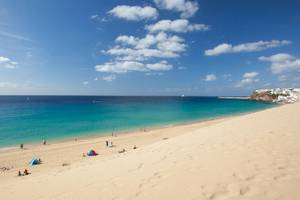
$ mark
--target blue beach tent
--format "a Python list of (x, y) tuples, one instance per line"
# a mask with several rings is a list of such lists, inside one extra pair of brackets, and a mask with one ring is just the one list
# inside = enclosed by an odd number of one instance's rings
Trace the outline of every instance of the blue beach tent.
[(31, 166), (36, 165), (40, 164), (40, 161), (38, 159), (35, 158), (30, 161), (30, 165), (33, 165)]

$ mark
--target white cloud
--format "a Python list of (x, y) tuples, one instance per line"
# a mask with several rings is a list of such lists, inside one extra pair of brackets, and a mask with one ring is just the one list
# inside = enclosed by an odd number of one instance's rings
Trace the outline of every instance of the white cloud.
[(247, 78), (252, 79), (256, 77), (256, 75), (257, 77), (259, 73), (257, 72), (248, 72), (244, 74), (243, 77), (243, 78)]
[(145, 71), (145, 68), (143, 63), (132, 61), (120, 61), (116, 62), (110, 62), (95, 66), (96, 71), (100, 72), (113, 73), (126, 73), (130, 71)]
[(295, 58), (289, 54), (284, 53), (280, 53), (278, 54), (273, 55), (269, 57), (267, 57), (263, 56), (259, 57), (259, 60), (263, 61), (276, 62), (284, 62), (288, 60), (292, 60)]
[(10, 82), (0, 82), (0, 88), (14, 89), (18, 87), (17, 84)]
[(0, 56), (0, 67), (3, 67), (9, 69), (15, 69), (17, 67), (18, 63), (16, 61), (12, 61), (12, 60), (6, 57)]
[(232, 81), (232, 74), (223, 74), (223, 78), (227, 80), (228, 81)]
[(154, 71), (167, 71), (172, 69), (174, 67), (171, 65), (167, 63), (169, 62), (165, 61), (162, 61), (157, 63), (151, 64), (146, 64), (146, 66), (149, 70)]
[(148, 72), (144, 74), (147, 76), (161, 76), (165, 73), (159, 72)]
[(217, 78), (215, 74), (208, 74), (207, 76), (206, 74), (205, 81), (215, 81)]
[(212, 49), (209, 49), (205, 51), (205, 55), (208, 56), (216, 56), (222, 54), (234, 53), (245, 52), (253, 52), (260, 51), (272, 48), (283, 46), (290, 44), (292, 42), (285, 40), (273, 40), (269, 41), (262, 41), (247, 43), (237, 45), (233, 45), (225, 43), (221, 44), (217, 46)]
[(185, 51), (187, 46), (184, 42), (185, 42), (183, 38), (176, 36), (170, 36), (163, 32), (161, 32), (155, 35), (151, 34), (147, 34), (144, 38), (139, 38), (132, 36), (121, 35), (116, 39), (116, 43), (120, 44), (108, 50), (103, 52), (110, 55), (117, 56), (117, 60), (129, 60), (142, 61), (147, 60), (151, 58), (172, 58), (179, 57), (181, 53)]
[(168, 10), (172, 10), (176, 11), (181, 12), (181, 17), (183, 18), (187, 18), (192, 16), (196, 13), (199, 8), (197, 1), (191, 0), (154, 0), (154, 1), (159, 8)]
[(259, 80), (260, 79), (256, 78), (259, 74), (258, 72), (248, 72), (243, 75), (243, 79), (235, 85), (237, 86), (235, 87), (243, 87), (247, 85), (249, 85), (256, 82), (259, 82)]
[(103, 63), (95, 66), (95, 70), (99, 72), (107, 73), (111, 73), (118, 74), (132, 72), (143, 72), (149, 74), (147, 75), (157, 74), (163, 71), (167, 71), (173, 69), (173, 66), (166, 61), (165, 59), (175, 58), (180, 57), (182, 53), (186, 51), (187, 46), (183, 38), (175, 35), (171, 35), (164, 32), (158, 32), (160, 33), (148, 34), (142, 38), (137, 37), (129, 35), (122, 35), (118, 36), (115, 40), (115, 46), (106, 50), (102, 50), (101, 52), (108, 55), (112, 57), (110, 62)]
[(183, 66), (179, 66), (178, 69), (179, 70), (183, 70), (187, 69), (187, 68)]
[(132, 45), (134, 46), (137, 45), (139, 39), (133, 36), (122, 35), (118, 37), (117, 37), (115, 41), (120, 43)]
[(174, 67), (171, 65), (167, 63), (169, 62), (165, 61), (162, 61), (157, 63), (145, 64), (140, 62), (134, 61), (119, 61), (115, 62), (110, 62), (95, 66), (96, 71), (100, 72), (113, 73), (126, 73), (134, 71), (142, 72), (157, 71), (167, 71), (172, 69)]
[(286, 81), (288, 77), (287, 75), (280, 75), (278, 78), (279, 81)]
[(144, 7), (136, 6), (120, 5), (115, 7), (111, 10), (108, 13), (118, 18), (121, 18), (127, 20), (134, 21), (138, 21), (148, 19), (155, 19), (158, 17), (158, 13), (156, 9), (152, 7), (148, 6)]
[(31, 42), (32, 40), (26, 37), (19, 35), (7, 32), (1, 31), (0, 30), (0, 35), (6, 37), (17, 40), (28, 41), (26, 42)]
[(113, 73), (112, 75), (105, 76), (101, 79), (108, 82), (111, 82), (116, 79), (116, 77)]
[(191, 24), (188, 20), (184, 19), (179, 19), (175, 20), (161, 20), (154, 24), (147, 25), (145, 28), (147, 30), (151, 32), (169, 31), (170, 32), (183, 32), (181, 33), (196, 31), (205, 31), (209, 30), (209, 26), (208, 26), (204, 24)]
[(269, 57), (267, 57), (263, 56), (258, 58), (260, 59), (258, 60), (271, 62), (271, 69), (272, 73), (277, 74), (283, 73), (289, 71), (300, 71), (300, 59), (298, 58), (296, 58), (289, 54), (283, 53), (278, 53), (280, 54), (276, 54)]
[(90, 83), (87, 81), (83, 81), (83, 85), (88, 85)]
[(91, 14), (90, 19), (99, 19), (99, 15), (97, 14), (93, 15), (92, 16)]

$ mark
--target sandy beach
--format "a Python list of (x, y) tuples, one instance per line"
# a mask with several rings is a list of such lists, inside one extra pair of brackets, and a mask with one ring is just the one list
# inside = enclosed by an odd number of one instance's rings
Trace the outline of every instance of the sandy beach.
[[(14, 149), (0, 152), (0, 197), (7, 200), (12, 199), (115, 199), (192, 199), (215, 200), (227, 199), (280, 200), (284, 199), (289, 200), (300, 199), (300, 122), (299, 117), (300, 103), (294, 103), (249, 114), (204, 122), (131, 133), (112, 137), (89, 138), (76, 141), (69, 141), (46, 145), (35, 146), (23, 149)], [(41, 165), (29, 166), (28, 162), (34, 157), (39, 157), (44, 161)], [(90, 149), (95, 149), (100, 155), (93, 157), (82, 157), (82, 153), (86, 153)], [(18, 177), (17, 172), (26, 168), (32, 173), (27, 176)], [(105, 147), (105, 140), (113, 141), (116, 147), (110, 148)], [(118, 153), (122, 148), (126, 149), (125, 153)], [(138, 149), (132, 149), (135, 144)]]

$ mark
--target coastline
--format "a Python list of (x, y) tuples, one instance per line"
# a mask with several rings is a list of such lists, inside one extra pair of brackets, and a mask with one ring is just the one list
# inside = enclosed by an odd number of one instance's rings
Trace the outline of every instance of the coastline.
[[(272, 107), (257, 110), (227, 115), (201, 119), (195, 120), (190, 120), (183, 122), (178, 122), (167, 124), (155, 125), (151, 125), (147, 127), (136, 128), (125, 130), (123, 130), (112, 132), (100, 132), (102, 133), (97, 132), (88, 134), (84, 134), (80, 136), (75, 137), (71, 137), (65, 136), (67, 137), (58, 138), (47, 140), (47, 143), (54, 145), (57, 144), (62, 144), (70, 142), (72, 142), (75, 140), (79, 141), (84, 140), (100, 139), (111, 138), (113, 132), (114, 133), (114, 136), (118, 135), (118, 136), (134, 134), (139, 134), (142, 132), (148, 132), (173, 127), (178, 127), (202, 123), (213, 122), (221, 120), (224, 120), (228, 118), (236, 117), (258, 112), (265, 110), (274, 108), (275, 107), (285, 105), (283, 104), (274, 104), (274, 106)], [(15, 151), (19, 149), (19, 146), (13, 145), (12, 146), (8, 146), (0, 147), (0, 154), (12, 151)], [(25, 147), (25, 149), (30, 149), (37, 148), (41, 146), (42, 146), (42, 141), (36, 142), (38, 141), (33, 141), (35, 142), (24, 143)], [(246, 99), (240, 99), (238, 96), (233, 99), (248, 100)], [(233, 97), (225, 97), (223, 98), (225, 99), (230, 99)], [(222, 98), (224, 97), (219, 97), (217, 98)]]
[[(300, 182), (300, 136), (298, 132), (300, 125), (297, 117), (300, 110), (300, 103), (276, 106), (272, 108), (235, 116), (205, 122), (162, 128), (136, 134), (121, 134), (116, 137), (86, 139), (40, 146), (30, 149), (11, 151), (0, 154), (0, 168), (12, 167), (8, 170), (0, 172), (0, 192), (4, 198), (9, 199), (59, 199), (81, 199), (85, 198), (96, 199), (100, 196), (104, 196), (109, 199), (249, 199), (261, 200), (282, 199), (296, 199), (300, 194), (299, 188)], [(43, 164), (36, 166), (29, 166), (28, 162), (33, 156), (42, 158)], [(93, 157), (82, 157), (82, 152), (87, 152), (91, 148), (95, 149), (100, 155)], [(22, 177), (16, 177), (17, 170), (26, 168), (33, 174)], [(112, 148), (105, 148), (105, 139), (113, 141), (116, 146)], [(25, 192), (35, 187), (35, 193)], [(126, 153), (117, 153), (122, 149), (126, 149)], [(132, 149), (135, 144), (138, 149)], [(185, 185), (188, 180), (189, 186)]]
[[(229, 116), (211, 119), (203, 121), (192, 122), (181, 124), (177, 124), (161, 127), (156, 127), (149, 129), (146, 131), (140, 130), (124, 132), (111, 136), (110, 134), (97, 136), (84, 136), (76, 140), (74, 139), (59, 140), (46, 145), (38, 144), (31, 144), (24, 146), (24, 150), (17, 147), (9, 147), (0, 152), (0, 176), (4, 180), (9, 180), (15, 177), (19, 169), (29, 169), (32, 173), (39, 174), (51, 169), (60, 169), (63, 164), (78, 166), (82, 165), (83, 159), (82, 154), (88, 152), (88, 150), (93, 149), (100, 154), (96, 159), (106, 159), (112, 156), (118, 156), (118, 151), (124, 149), (128, 151), (133, 151), (133, 146), (137, 146), (138, 148), (142, 148), (160, 141), (167, 140), (179, 136), (181, 136), (197, 129), (209, 126), (248, 114), (245, 113), (234, 116)], [(29, 161), (34, 158), (40, 158), (45, 162), (37, 168), (35, 167), (29, 166)], [(105, 141), (113, 141), (114, 148), (105, 148)], [(8, 170), (1, 170), (7, 168)]]

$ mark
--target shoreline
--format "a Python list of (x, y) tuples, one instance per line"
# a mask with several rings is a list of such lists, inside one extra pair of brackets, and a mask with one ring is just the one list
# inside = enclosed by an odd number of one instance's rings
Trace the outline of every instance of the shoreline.
[[(65, 164), (75, 166), (81, 166), (83, 163), (83, 159), (82, 154), (88, 152), (88, 150), (93, 149), (100, 155), (94, 159), (106, 159), (112, 156), (117, 156), (119, 155), (118, 151), (124, 149), (128, 152), (134, 151), (133, 148), (135, 145), (139, 149), (160, 141), (168, 140), (173, 138), (187, 134), (192, 131), (223, 122), (247, 114), (243, 113), (235, 116), (229, 116), (197, 122), (160, 127), (149, 129), (146, 131), (132, 131), (120, 134), (116, 136), (105, 135), (90, 137), (85, 137), (75, 140), (66, 140), (49, 143), (45, 145), (40, 144), (24, 146), (24, 149), (16, 148), (10, 148), (0, 152), (0, 176), (4, 180), (8, 180), (16, 177), (18, 170), (27, 169), (32, 173), (37, 175), (45, 172), (45, 170), (58, 170)], [(43, 160), (43, 164), (37, 167), (28, 165), (29, 161), (34, 158), (40, 158)], [(113, 149), (105, 147), (105, 141), (112, 141), (114, 145)], [(1, 178), (0, 179), (0, 186), (1, 184)]]
[[(34, 200), (41, 199), (96, 199), (100, 196), (104, 196), (108, 199), (175, 199), (248, 199), (263, 200), (280, 199), (284, 200), (297, 199), (300, 195), (299, 187), (300, 183), (300, 137), (299, 133), (300, 125), (297, 117), (300, 111), (300, 103), (278, 106), (245, 114), (192, 124), (161, 128), (135, 134), (122, 134), (115, 137), (101, 137), (37, 146), (31, 149), (10, 151), (0, 154), (0, 194), (6, 199), (29, 199)], [(86, 153), (90, 149), (94, 149), (100, 155), (92, 157), (82, 157), (82, 153)], [(41, 165), (31, 166), (27, 163), (34, 157), (39, 158), (43, 161)], [(27, 168), (31, 175), (18, 177), (17, 172)], [(105, 139), (113, 142), (115, 147), (111, 148), (105, 147)], [(117, 152), (123, 149), (127, 150), (122, 153)], [(34, 188), (35, 192), (27, 192)], [(137, 145), (137, 149), (132, 148)]]
[[(47, 140), (47, 138), (45, 138), (47, 141), (47, 145), (51, 144), (53, 145), (58, 144), (62, 144), (74, 141), (75, 140), (79, 141), (82, 140), (108, 138), (112, 137), (112, 133), (114, 133), (114, 137), (131, 134), (139, 134), (142, 132), (147, 132), (155, 130), (164, 129), (172, 127), (179, 127), (183, 126), (196, 124), (208, 122), (212, 122), (224, 119), (241, 116), (262, 111), (265, 110), (271, 109), (275, 107), (285, 105), (283, 104), (274, 104), (274, 106), (272, 107), (257, 110), (253, 111), (244, 112), (233, 114), (215, 117), (209, 118), (192, 120), (183, 122), (178, 122), (162, 125), (154, 125), (147, 127), (128, 129), (130, 130), (122, 130), (114, 132), (93, 133), (79, 136), (75, 137), (66, 137), (51, 139)], [(43, 146), (42, 141), (37, 142), (23, 143), (25, 148), (23, 149), (31, 149)], [(19, 148), (21, 147), (12, 145), (13, 146), (6, 146), (0, 147), (0, 154), (21, 149)]]
[(251, 113), (258, 112), (260, 111), (255, 111), (253, 112), (245, 113), (234, 115), (225, 116), (213, 118), (211, 119), (199, 120), (187, 122), (183, 122), (166, 125), (161, 125), (150, 127), (134, 129), (135, 130), (121, 131), (117, 131), (116, 133), (115, 131), (113, 137), (111, 133), (97, 134), (97, 133), (89, 135), (83, 135), (78, 137), (70, 138), (64, 138), (49, 140), (46, 145), (41, 144), (41, 142), (25, 143), (22, 144), (26, 145), (23, 150), (16, 146), (0, 147), (0, 156), (1, 154), (2, 153), (7, 153), (11, 151), (14, 151), (21, 150), (19, 151), (33, 149), (45, 146), (52, 145), (62, 145), (66, 143), (75, 142), (77, 139), (77, 142), (91, 140), (99, 139), (114, 138), (131, 135), (137, 135), (143, 133), (160, 130), (163, 130), (169, 128), (183, 127), (191, 125), (195, 125), (205, 123), (211, 122), (212, 123), (216, 121), (223, 120), (230, 118), (248, 114)]

